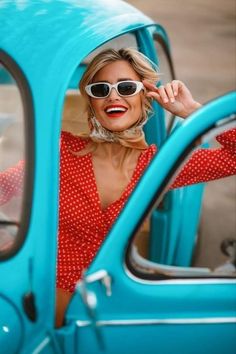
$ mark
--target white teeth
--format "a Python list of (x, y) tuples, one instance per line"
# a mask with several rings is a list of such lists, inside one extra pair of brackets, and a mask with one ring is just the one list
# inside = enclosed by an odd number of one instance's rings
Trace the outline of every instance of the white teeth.
[(106, 109), (106, 113), (110, 113), (120, 111), (125, 112), (126, 110), (126, 108), (120, 107), (114, 107)]

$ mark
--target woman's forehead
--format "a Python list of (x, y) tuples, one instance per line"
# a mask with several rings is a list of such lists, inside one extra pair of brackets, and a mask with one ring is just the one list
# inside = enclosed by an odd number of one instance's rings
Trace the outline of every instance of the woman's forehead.
[(139, 80), (140, 78), (139, 76), (133, 68), (131, 64), (124, 60), (117, 60), (117, 61), (107, 64), (96, 73), (93, 79), (93, 82), (102, 81), (107, 81), (111, 83), (119, 81), (132, 80)]

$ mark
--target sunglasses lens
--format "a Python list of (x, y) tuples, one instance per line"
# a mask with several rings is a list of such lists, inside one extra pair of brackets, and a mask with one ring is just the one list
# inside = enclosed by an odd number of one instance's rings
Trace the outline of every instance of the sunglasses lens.
[(91, 93), (96, 97), (106, 97), (109, 93), (109, 86), (107, 84), (103, 83), (97, 83), (99, 84), (94, 84), (91, 88)]
[(132, 95), (136, 92), (137, 88), (137, 84), (134, 82), (126, 81), (128, 82), (123, 82), (118, 84), (118, 91), (120, 95), (127, 96)]

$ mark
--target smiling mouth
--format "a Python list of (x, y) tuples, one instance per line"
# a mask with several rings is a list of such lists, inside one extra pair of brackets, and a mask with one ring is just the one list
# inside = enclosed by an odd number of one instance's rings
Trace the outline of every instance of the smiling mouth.
[(107, 107), (105, 110), (105, 112), (109, 118), (117, 118), (121, 117), (126, 113), (128, 109), (125, 107), (118, 106), (114, 107)]

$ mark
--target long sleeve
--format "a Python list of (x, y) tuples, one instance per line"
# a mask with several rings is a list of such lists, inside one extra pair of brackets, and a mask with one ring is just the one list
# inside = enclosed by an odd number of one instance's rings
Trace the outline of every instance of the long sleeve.
[(187, 185), (210, 181), (213, 180), (218, 179), (236, 174), (236, 129), (232, 129), (217, 136), (216, 139), (222, 146), (218, 148), (206, 149), (202, 149), (196, 150), (180, 172), (176, 178), (170, 189), (182, 187)]
[(19, 194), (22, 190), (23, 181), (24, 175), (24, 160), (20, 160), (17, 165), (13, 167), (11, 167), (5, 171), (0, 173), (0, 205), (1, 205), (7, 202), (13, 197), (19, 195)]

